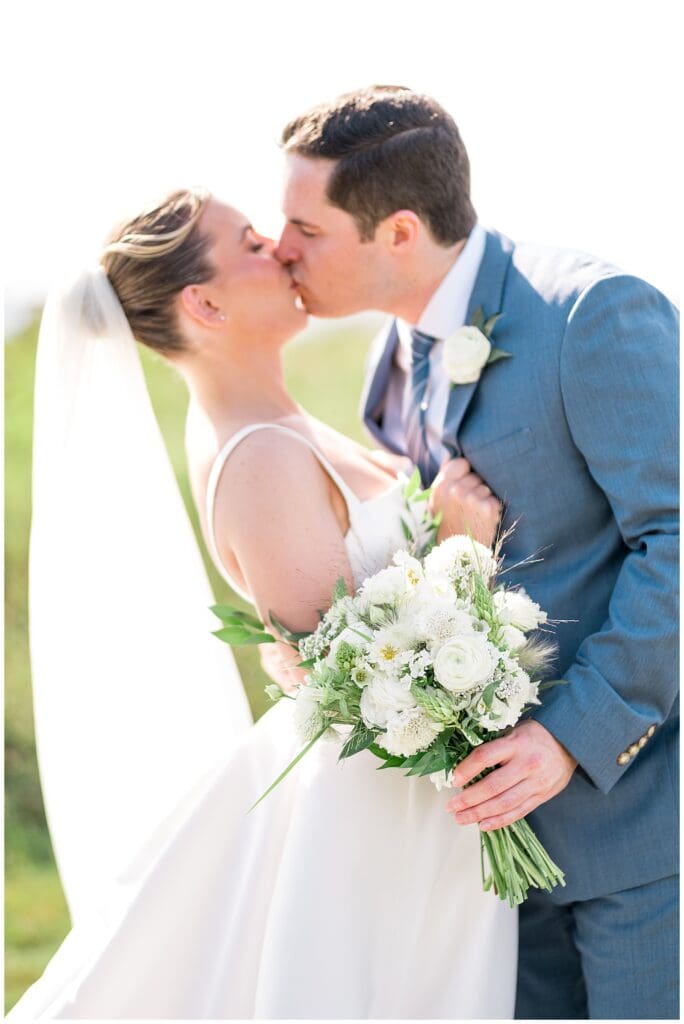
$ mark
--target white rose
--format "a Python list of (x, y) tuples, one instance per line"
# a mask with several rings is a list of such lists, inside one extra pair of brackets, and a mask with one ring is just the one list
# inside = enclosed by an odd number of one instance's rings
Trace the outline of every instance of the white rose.
[(436, 680), (448, 691), (458, 693), (486, 683), (491, 676), (496, 666), (498, 658), (495, 650), (482, 633), (473, 634), (454, 637), (443, 645), (435, 658), (434, 672)]
[(380, 727), (384, 728), (392, 718), (402, 711), (415, 708), (416, 704), (410, 692), (410, 679), (403, 681), (378, 674), (373, 677), (363, 690), (360, 701), (360, 709), (363, 720), (368, 728)]
[(491, 344), (482, 331), (472, 325), (467, 325), (457, 330), (445, 340), (443, 351), (443, 365), (448, 376), (455, 384), (466, 384), (475, 382), (479, 379), (482, 369), (488, 361), (491, 351)]
[(402, 712), (391, 719), (387, 725), (387, 730), (379, 739), (380, 745), (392, 755), (406, 757), (427, 748), (441, 731), (442, 727), (434, 723), (423, 710), (417, 707), (413, 707)]
[(530, 598), (523, 589), (518, 590), (499, 590), (494, 595), (494, 603), (502, 622), (510, 624), (525, 632), (536, 629), (539, 625), (547, 621), (547, 613), (541, 610), (539, 605)]

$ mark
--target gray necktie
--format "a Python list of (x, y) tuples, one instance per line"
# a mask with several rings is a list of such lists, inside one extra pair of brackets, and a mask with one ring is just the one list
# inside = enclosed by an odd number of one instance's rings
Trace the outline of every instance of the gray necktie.
[(407, 452), (419, 470), (424, 486), (428, 486), (436, 474), (438, 467), (430, 451), (427, 440), (428, 385), (430, 373), (430, 355), (435, 338), (414, 329), (411, 332), (412, 343), (411, 350), (411, 399), (408, 405), (404, 422), (404, 433)]

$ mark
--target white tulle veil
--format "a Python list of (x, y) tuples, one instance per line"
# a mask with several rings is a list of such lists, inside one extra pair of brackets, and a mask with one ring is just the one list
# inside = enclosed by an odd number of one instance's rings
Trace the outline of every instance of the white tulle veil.
[(188, 790), (226, 755), (252, 722), (247, 701), (230, 651), (209, 633), (216, 623), (208, 609), (213, 599), (199, 552), (150, 401), (136, 345), (120, 304), (103, 269), (97, 266), (50, 294), (41, 325), (36, 368), (33, 462), (33, 501), (29, 577), (29, 622), (37, 752), (48, 823), (62, 881), (73, 920), (88, 909), (101, 887), (111, 881)]

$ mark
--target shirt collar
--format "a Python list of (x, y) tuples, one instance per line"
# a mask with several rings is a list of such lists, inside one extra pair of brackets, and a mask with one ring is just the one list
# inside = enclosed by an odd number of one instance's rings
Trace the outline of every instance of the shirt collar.
[[(486, 244), (486, 232), (483, 226), (476, 223), (458, 257), (431, 297), (422, 313), (416, 326), (420, 331), (439, 339), (445, 339), (465, 323), (468, 305), (484, 253)], [(411, 341), (410, 333), (413, 326), (400, 319), (396, 319), (400, 344), (410, 355)]]

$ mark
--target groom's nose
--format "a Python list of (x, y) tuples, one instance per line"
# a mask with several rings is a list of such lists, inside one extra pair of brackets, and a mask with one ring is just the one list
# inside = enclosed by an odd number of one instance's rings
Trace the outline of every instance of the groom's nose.
[(290, 239), (290, 234), (287, 225), (283, 230), (274, 252), (275, 258), (281, 263), (286, 266), (298, 262), (299, 258), (299, 252), (297, 248)]

